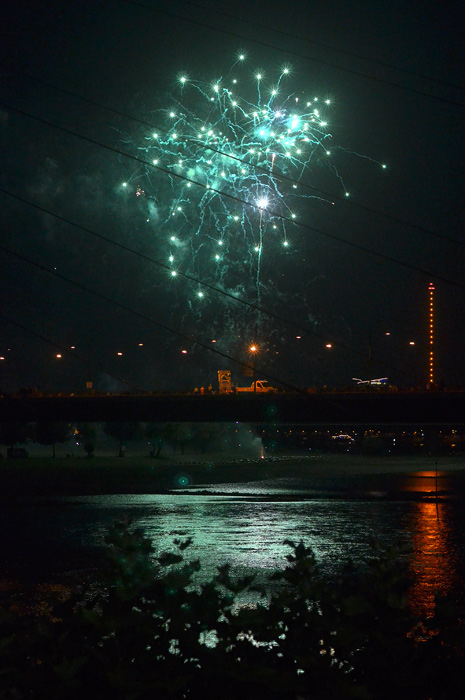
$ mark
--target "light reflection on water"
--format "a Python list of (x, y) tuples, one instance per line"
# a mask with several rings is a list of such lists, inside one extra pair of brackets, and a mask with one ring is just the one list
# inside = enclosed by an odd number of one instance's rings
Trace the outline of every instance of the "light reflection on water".
[(446, 503), (421, 502), (415, 504), (412, 511), (413, 553), (410, 564), (413, 575), (413, 585), (410, 596), (412, 609), (418, 614), (425, 616), (431, 616), (434, 612), (434, 596), (436, 592), (446, 596), (458, 583), (458, 553), (453, 543), (450, 519), (450, 505)]
[(429, 470), (430, 471), (422, 471), (414, 472), (403, 477), (401, 488), (402, 491), (428, 494), (433, 495), (438, 491), (439, 492), (449, 490), (451, 487), (451, 481), (447, 473), (440, 471), (437, 472)]
[[(304, 498), (298, 488), (292, 489), (292, 484), (269, 484), (269, 490), (261, 483), (224, 486), (222, 495), (187, 493), (160, 495), (119, 495), (65, 498), (3, 508), (0, 514), (0, 533), (4, 546), (3, 564), (24, 559), (33, 575), (33, 567), (42, 567), (41, 575), (59, 568), (72, 552), (77, 552), (74, 561), (85, 561), (87, 551), (102, 545), (109, 526), (123, 517), (130, 517), (134, 527), (141, 527), (152, 540), (157, 552), (173, 549), (173, 539), (193, 536), (194, 542), (187, 552), (187, 558), (201, 560), (203, 579), (215, 575), (217, 566), (229, 562), (236, 574), (256, 573), (258, 583), (264, 583), (269, 573), (285, 566), (285, 556), (290, 550), (282, 543), (287, 539), (303, 542), (312, 548), (324, 573), (333, 576), (342, 563), (351, 558), (357, 563), (370, 554), (370, 542), (374, 539), (386, 547), (396, 542), (410, 542), (413, 548), (410, 564), (414, 577), (412, 605), (417, 612), (430, 615), (433, 609), (433, 592), (446, 593), (457, 587), (463, 590), (465, 551), (465, 530), (461, 502), (438, 503), (439, 520), (434, 502)], [(422, 479), (429, 478), (418, 474), (418, 491), (422, 491)]]
[[(412, 534), (412, 555), (410, 561), (410, 567), (413, 578), (413, 584), (410, 595), (410, 605), (417, 614), (430, 617), (434, 612), (434, 598), (436, 593), (446, 595), (455, 589), (460, 588), (459, 570), (463, 565), (463, 533), (453, 532), (453, 509), (450, 502), (440, 500), (435, 497), (438, 492), (450, 490), (451, 484), (448, 475), (442, 471), (429, 471), (414, 472), (403, 479), (402, 491), (415, 492), (430, 496), (430, 500), (416, 502), (412, 504), (408, 527)], [(456, 547), (457, 535), (462, 542), (462, 562), (461, 562), (460, 545)]]
[(94, 526), (88, 533), (89, 543), (102, 543), (108, 527), (117, 514), (131, 516), (134, 527), (141, 527), (152, 540), (157, 552), (171, 549), (175, 538), (193, 537), (194, 542), (187, 551), (189, 558), (200, 558), (204, 578), (214, 575), (217, 566), (230, 562), (236, 574), (256, 573), (258, 581), (263, 582), (271, 571), (286, 566), (285, 555), (289, 553), (289, 548), (283, 544), (285, 539), (303, 542), (312, 548), (323, 571), (331, 575), (348, 557), (357, 561), (369, 554), (371, 541), (375, 538), (386, 547), (398, 540), (406, 541), (411, 534), (405, 529), (409, 513), (406, 504), (370, 501), (302, 499), (284, 500), (266, 500), (250, 497), (183, 494), (176, 495), (130, 496), (110, 496), (79, 499), (83, 507), (101, 512)]

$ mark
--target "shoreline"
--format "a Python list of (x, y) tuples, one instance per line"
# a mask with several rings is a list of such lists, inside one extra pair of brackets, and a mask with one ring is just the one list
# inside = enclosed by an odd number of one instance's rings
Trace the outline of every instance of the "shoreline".
[(209, 455), (175, 455), (160, 458), (138, 457), (49, 458), (35, 457), (22, 460), (1, 460), (0, 465), (0, 500), (37, 497), (106, 495), (115, 494), (160, 494), (189, 492), (202, 490), (206, 493), (219, 493), (214, 488), (229, 485), (238, 486), (253, 482), (257, 488), (261, 482), (272, 482), (288, 491), (306, 490), (310, 493), (337, 493), (348, 494), (367, 493), (392, 494), (399, 491), (401, 481), (409, 485), (400, 491), (431, 491), (432, 481), (436, 492), (447, 492), (449, 480), (454, 479), (454, 490), (465, 493), (465, 455), (439, 456), (426, 455), (373, 457), (347, 454), (284, 454), (262, 458), (235, 457), (230, 453), (216, 453)]

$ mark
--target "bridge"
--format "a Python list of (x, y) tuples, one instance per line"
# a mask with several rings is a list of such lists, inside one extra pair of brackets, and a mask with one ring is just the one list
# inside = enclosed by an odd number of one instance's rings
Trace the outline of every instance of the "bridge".
[(7, 422), (23, 421), (32, 422), (48, 421), (85, 422), (120, 421), (241, 422), (258, 423), (303, 424), (319, 426), (334, 425), (374, 426), (378, 425), (445, 426), (465, 425), (465, 391), (393, 392), (350, 392), (328, 392), (302, 393), (207, 395), (157, 394), (135, 395), (58, 396), (0, 397), (0, 421)]

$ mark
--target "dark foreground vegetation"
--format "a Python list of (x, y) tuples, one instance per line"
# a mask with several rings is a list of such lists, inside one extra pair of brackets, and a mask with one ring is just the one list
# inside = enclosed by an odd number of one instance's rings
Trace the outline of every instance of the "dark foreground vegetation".
[[(273, 594), (255, 588), (252, 578), (236, 579), (226, 564), (212, 580), (200, 584), (200, 562), (187, 559), (189, 541), (174, 541), (176, 551), (155, 556), (150, 541), (127, 524), (116, 524), (108, 534), (108, 565), (101, 579), (61, 599), (30, 609), (6, 605), (0, 611), (0, 698), (19, 700), (25, 698), (73, 700), (112, 698), (116, 700), (204, 698), (275, 700), (387, 699), (436, 700), (465, 698), (465, 630), (458, 610), (447, 600), (437, 602), (435, 617), (422, 622), (413, 617), (408, 606), (409, 585), (408, 566), (398, 549), (377, 553), (360, 568), (348, 562), (337, 579), (329, 582), (321, 577), (313, 553), (302, 544), (289, 543), (286, 569), (274, 574)], [(254, 605), (240, 604), (251, 590), (265, 602)]]

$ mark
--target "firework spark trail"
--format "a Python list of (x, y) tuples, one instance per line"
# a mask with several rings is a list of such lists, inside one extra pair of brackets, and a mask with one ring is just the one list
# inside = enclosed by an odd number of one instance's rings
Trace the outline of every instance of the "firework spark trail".
[[(213, 247), (236, 233), (239, 225), (250, 242), (248, 256), (256, 247), (260, 218), (263, 225), (265, 242), (270, 229), (281, 243), (286, 239), (285, 223), (271, 216), (265, 217), (267, 208), (291, 217), (297, 193), (283, 190), (278, 173), (273, 173), (272, 166), (297, 181), (301, 179), (318, 149), (327, 154), (324, 143), (330, 136), (325, 130), (326, 123), (316, 106), (317, 98), (307, 101), (302, 109), (297, 96), (281, 95), (284, 80), (289, 76), (289, 69), (283, 68), (274, 87), (266, 87), (263, 74), (257, 73), (254, 78), (255, 87), (245, 84), (245, 95), (238, 95), (238, 78), (219, 79), (210, 84), (190, 80), (186, 77), (179, 78), (180, 96), (171, 101), (172, 108), (163, 111), (167, 118), (166, 131), (148, 136), (144, 149), (152, 162), (162, 165), (176, 174), (184, 174), (205, 186), (203, 192), (176, 178), (171, 179), (171, 197), (162, 226), (180, 232), (185, 230), (187, 222), (191, 228), (191, 235), (211, 242)], [(213, 190), (223, 191), (258, 206), (256, 218), (239, 208), (235, 211)], [(189, 262), (177, 260), (174, 265)]]
[[(317, 165), (326, 164), (343, 186), (343, 181), (332, 161), (325, 113), (330, 109), (330, 100), (305, 99), (300, 91), (288, 94), (285, 89), (290, 79), (290, 69), (283, 68), (272, 85), (262, 71), (252, 76), (244, 67), (244, 60), (241, 56), (225, 76), (210, 83), (192, 80), (185, 75), (178, 78), (178, 94), (172, 97), (167, 108), (158, 111), (163, 117), (164, 128), (145, 136), (145, 144), (137, 146), (144, 151), (149, 162), (165, 170), (163, 174), (148, 168), (143, 178), (139, 172), (129, 180), (137, 185), (136, 194), (159, 212), (154, 235), (160, 252), (170, 264), (173, 278), (181, 270), (259, 305), (266, 284), (261, 277), (264, 262), (294, 252), (299, 246), (299, 238), (291, 242), (292, 223), (303, 200), (322, 200), (321, 196), (301, 192), (299, 184), (303, 180), (307, 185)], [(192, 288), (187, 293), (184, 309), (193, 311), (195, 294), (205, 304), (205, 294)], [(166, 177), (166, 170), (174, 174)]]

